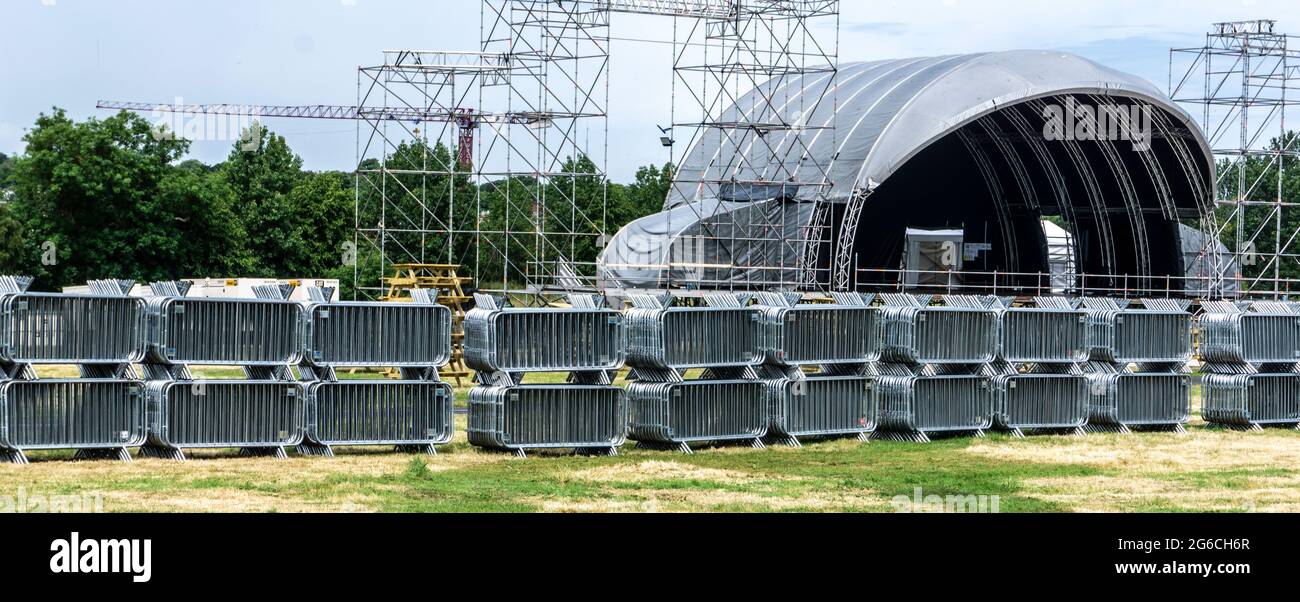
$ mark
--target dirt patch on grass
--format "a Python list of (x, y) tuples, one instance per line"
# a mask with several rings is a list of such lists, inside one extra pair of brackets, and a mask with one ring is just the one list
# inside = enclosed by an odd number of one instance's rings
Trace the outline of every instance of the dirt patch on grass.
[(1061, 478), (1031, 479), (1024, 481), (1024, 495), (1064, 505), (1078, 512), (1106, 513), (1139, 510), (1172, 510), (1210, 512), (1296, 512), (1300, 507), (1300, 477), (1248, 479), (1248, 487), (1243, 489), (1207, 488), (1173, 480), (1138, 477), (1095, 476)]
[(207, 488), (198, 490), (158, 492), (132, 492), (116, 491), (104, 495), (104, 510), (111, 512), (191, 513), (343, 513), (373, 512), (378, 506), (370, 496), (352, 495), (334, 499), (309, 501), (294, 497), (273, 495), (260, 492), (229, 488)]
[(1300, 461), (1300, 435), (1288, 432), (1270, 431), (1259, 433), (1245, 433), (1202, 431), (1183, 435), (1156, 434), (1112, 435), (1007, 441), (979, 441), (966, 448), (965, 452), (1003, 461), (1054, 464), (1075, 464), (1142, 472), (1223, 470), (1296, 466)]
[(744, 472), (705, 468), (683, 463), (668, 461), (646, 461), (633, 464), (620, 464), (579, 471), (573, 475), (573, 479), (597, 483), (643, 483), (652, 481), (675, 480), (690, 480), (732, 485), (753, 482), (757, 480), (770, 480), (765, 477)]

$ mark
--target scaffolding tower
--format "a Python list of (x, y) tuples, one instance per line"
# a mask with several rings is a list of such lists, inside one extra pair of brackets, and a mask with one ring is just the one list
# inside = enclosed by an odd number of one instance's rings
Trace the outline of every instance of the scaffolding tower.
[[(1277, 32), (1275, 20), (1216, 23), (1202, 47), (1173, 49), (1170, 58), (1170, 97), (1188, 106), (1199, 119), (1215, 155), (1218, 168), (1215, 210), (1203, 217), (1202, 229), (1210, 235), (1200, 257), (1209, 267), (1211, 292), (1237, 289), (1244, 295), (1281, 297), (1297, 292), (1300, 282), (1292, 276), (1300, 265), (1300, 203), (1286, 200), (1284, 185), (1292, 160), (1300, 156), (1296, 138), (1288, 136), (1288, 109), (1300, 101), (1300, 52), (1289, 45), (1290, 36)], [(1229, 254), (1221, 253), (1219, 241), (1232, 245)]]
[[(743, 265), (740, 257), (719, 268), (758, 274), (745, 286), (756, 289), (791, 288), (814, 281), (817, 248), (829, 235), (819, 192), (829, 187), (828, 165), (806, 152), (815, 136), (834, 136), (833, 123), (806, 123), (801, 119), (832, 98), (838, 66), (839, 0), (483, 0), (480, 50), (473, 53), (388, 51), (381, 66), (360, 69), (357, 106), (372, 107), (359, 123), (357, 189), (358, 290), (382, 296), (379, 279), (393, 264), (436, 263), (471, 265), (479, 290), (538, 294), (595, 290), (597, 257), (619, 224), (610, 224), (607, 174), (611, 14), (624, 13), (671, 18), (672, 33), (673, 54), (672, 123), (665, 139), (678, 166), (695, 147), (717, 149), (708, 170), (676, 176), (674, 194), (716, 198), (765, 190), (802, 190), (803, 200), (824, 218), (795, 237), (784, 231), (786, 208), (764, 213), (720, 211), (721, 205), (692, 204), (713, 240), (725, 247), (747, 242), (773, 247), (764, 256), (782, 258), (779, 265)], [(699, 281), (663, 283), (665, 288), (703, 284)], [(685, 257), (686, 268), (698, 268), (699, 258)], [(818, 20), (835, 26), (818, 31)]]

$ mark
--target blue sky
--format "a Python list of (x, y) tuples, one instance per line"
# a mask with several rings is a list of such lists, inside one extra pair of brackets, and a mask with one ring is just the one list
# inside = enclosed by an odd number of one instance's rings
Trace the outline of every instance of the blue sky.
[[(0, 119), (0, 153), (20, 152), (23, 132), (40, 112), (59, 105), (78, 119), (105, 113), (93, 109), (98, 98), (168, 103), (181, 96), (188, 102), (241, 102), (271, 104), (354, 104), (357, 92), (357, 66), (377, 63), (383, 49), (475, 49), (479, 36), (479, 2), (471, 0), (0, 0)], [(1023, 48), (1066, 50), (1147, 78), (1166, 88), (1170, 46), (1199, 46), (1210, 22), (1273, 17), (1283, 31), (1300, 32), (1300, 4), (1293, 0), (1095, 1), (1055, 0), (845, 0), (842, 19), (841, 62)], [(669, 47), (616, 41), (611, 82), (609, 173), (618, 181), (628, 180), (637, 166), (667, 160), (653, 124), (669, 122), (666, 93), (657, 93), (672, 81)], [(352, 123), (270, 120), (267, 125), (286, 136), (310, 169), (351, 169), (356, 158), (356, 129)], [(615, 20), (615, 37), (669, 36), (664, 21), (619, 15)], [(197, 142), (192, 156), (207, 162), (220, 161), (229, 151), (229, 142)]]

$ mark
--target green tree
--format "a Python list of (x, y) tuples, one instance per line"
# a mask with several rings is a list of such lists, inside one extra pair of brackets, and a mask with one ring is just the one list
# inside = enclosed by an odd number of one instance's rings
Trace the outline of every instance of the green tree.
[(12, 275), (21, 272), (23, 267), (20, 259), (24, 249), (23, 239), (24, 235), (22, 225), (12, 214), (11, 204), (0, 202), (0, 274)]
[(291, 194), (302, 178), (302, 159), (292, 152), (286, 140), (258, 123), (254, 123), (253, 149), (246, 140), (237, 141), (229, 156), (218, 170), (233, 196), (235, 213), (243, 227), (252, 262), (244, 276), (253, 277), (278, 277), (299, 276), (295, 262), (301, 259), (301, 241), (294, 236), (299, 227), (296, 222), (302, 217), (291, 201)]
[(13, 167), (13, 158), (10, 157), (3, 153), (0, 153), (0, 203), (5, 201), (2, 195), (2, 191), (7, 190)]
[(612, 218), (619, 228), (637, 219), (663, 211), (673, 180), (675, 168), (671, 162), (662, 167), (648, 166), (640, 168), (635, 175), (635, 181), (626, 187), (626, 192), (615, 206), (617, 209), (611, 209)]
[(212, 186), (176, 179), (173, 164), (189, 150), (187, 141), (156, 135), (149, 121), (126, 111), (105, 119), (75, 123), (59, 108), (49, 115), (42, 114), (25, 138), (26, 152), (15, 161), (10, 181), (13, 191), (13, 215), (22, 225), (24, 233), (17, 268), (37, 278), (39, 287), (52, 288), (102, 278), (149, 280), (183, 277), (240, 254), (229, 246), (240, 241), (237, 222), (222, 218), (225, 200)]

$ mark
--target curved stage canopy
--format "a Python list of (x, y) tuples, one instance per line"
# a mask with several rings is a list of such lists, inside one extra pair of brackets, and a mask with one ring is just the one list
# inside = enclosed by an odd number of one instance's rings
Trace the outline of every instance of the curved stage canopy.
[[(1186, 273), (1180, 222), (1191, 223), (1212, 208), (1213, 154), (1191, 117), (1149, 82), (1061, 52), (1015, 51), (873, 62), (845, 65), (833, 79), (824, 73), (773, 80), (762, 93), (748, 94), (720, 118), (720, 122), (774, 124), (772, 130), (711, 128), (690, 147), (662, 213), (632, 222), (612, 240), (601, 258), (601, 284), (613, 288), (788, 288), (794, 284), (843, 291), (898, 283), (909, 231), (960, 231), (965, 285), (990, 286), (996, 273), (999, 287), (1036, 287), (1051, 270), (1041, 219), (1055, 217), (1074, 234), (1077, 271), (1090, 275), (1086, 287), (1175, 288)], [(745, 182), (790, 182), (786, 185), (756, 186)]]

